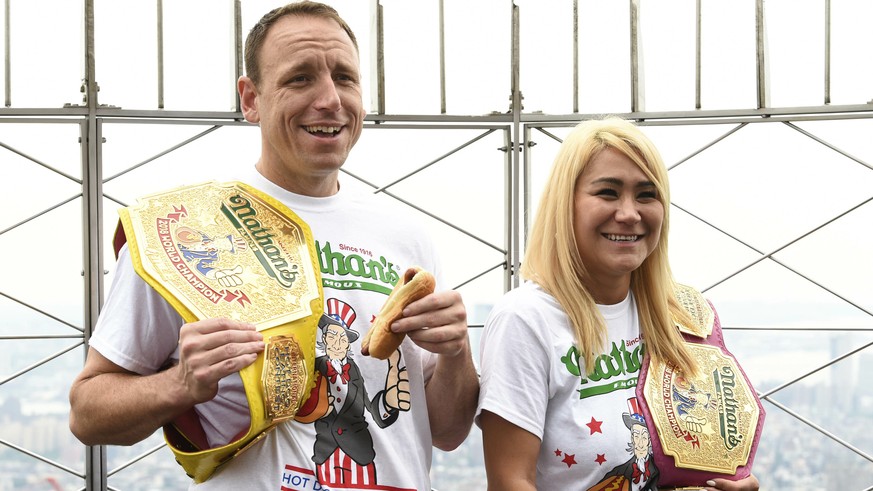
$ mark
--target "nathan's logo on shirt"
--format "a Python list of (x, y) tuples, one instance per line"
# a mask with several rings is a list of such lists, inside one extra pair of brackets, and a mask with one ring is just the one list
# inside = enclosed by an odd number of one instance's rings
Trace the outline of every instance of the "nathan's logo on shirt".
[(323, 287), (341, 290), (361, 290), (374, 291), (389, 294), (399, 279), (399, 274), (395, 269), (393, 263), (383, 256), (376, 258), (368, 254), (359, 254), (360, 249), (339, 244), (339, 250), (335, 251), (331, 243), (327, 242), (322, 245), (318, 240), (315, 244), (318, 252), (320, 268), (322, 275), (338, 276), (343, 278), (339, 280), (322, 277)]
[(611, 350), (597, 357), (593, 371), (587, 375), (587, 378), (582, 376), (582, 368), (584, 368), (584, 361), (575, 345), (570, 347), (566, 355), (562, 356), (561, 360), (569, 373), (580, 378), (579, 398), (582, 399), (593, 396), (601, 395), (637, 386), (637, 374), (640, 369), (643, 356), (643, 344), (637, 340), (623, 341), (619, 344), (613, 342)]

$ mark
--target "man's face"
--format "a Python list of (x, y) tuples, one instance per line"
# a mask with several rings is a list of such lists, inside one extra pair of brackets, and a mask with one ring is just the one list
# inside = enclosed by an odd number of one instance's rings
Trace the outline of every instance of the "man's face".
[(348, 337), (342, 327), (332, 324), (326, 328), (324, 335), (325, 352), (329, 359), (334, 360), (341, 360), (345, 358), (348, 351), (349, 345)]
[(634, 451), (634, 455), (639, 459), (645, 458), (649, 452), (649, 448), (650, 438), (648, 429), (642, 425), (633, 425), (631, 432)]
[(336, 175), (361, 133), (364, 116), (358, 54), (350, 38), (335, 21), (316, 17), (290, 15), (280, 19), (270, 28), (260, 52), (261, 80), (256, 88), (245, 76), (240, 83), (241, 97), (246, 120), (260, 124), (262, 136), (262, 154), (259, 169), (267, 178), (292, 191), (309, 195), (325, 195), (336, 193)]

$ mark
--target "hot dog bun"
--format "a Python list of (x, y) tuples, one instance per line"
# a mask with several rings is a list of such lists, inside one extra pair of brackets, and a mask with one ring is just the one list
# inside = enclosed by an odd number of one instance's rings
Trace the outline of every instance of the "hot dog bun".
[(376, 317), (374, 322), (362, 341), (362, 354), (380, 359), (387, 359), (400, 345), (405, 337), (405, 333), (395, 333), (390, 330), (390, 325), (402, 316), (403, 309), (411, 303), (433, 292), (435, 288), (435, 279), (432, 274), (417, 266), (413, 266), (407, 269), (393, 289)]

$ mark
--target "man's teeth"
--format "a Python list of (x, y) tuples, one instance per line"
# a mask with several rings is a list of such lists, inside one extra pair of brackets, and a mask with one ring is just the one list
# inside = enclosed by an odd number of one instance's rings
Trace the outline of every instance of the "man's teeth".
[(625, 235), (607, 234), (607, 238), (612, 241), (636, 241), (639, 237), (639, 235)]
[(304, 128), (311, 133), (326, 133), (331, 134), (339, 132), (341, 128), (339, 127), (317, 126), (308, 126)]

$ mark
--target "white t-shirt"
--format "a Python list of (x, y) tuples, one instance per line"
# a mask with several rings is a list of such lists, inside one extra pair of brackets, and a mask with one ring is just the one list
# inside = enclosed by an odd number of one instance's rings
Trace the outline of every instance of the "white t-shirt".
[[(374, 466), (377, 479), (369, 484), (327, 485), (316, 480), (316, 434), (321, 433), (320, 461), (333, 440), (330, 431), (342, 432), (343, 421), (307, 423), (285, 422), (263, 440), (220, 469), (207, 482), (191, 487), (200, 490), (218, 489), (297, 490), (379, 489), (406, 490), (430, 489), (429, 471), (432, 446), (424, 388), (436, 365), (436, 355), (420, 349), (407, 338), (402, 345), (400, 365), (406, 367), (410, 383), (411, 409), (386, 419), (380, 392), (385, 389), (388, 362), (360, 355), (360, 343), (392, 286), (388, 272), (393, 271), (396, 279), (408, 266), (419, 265), (435, 274), (438, 290), (444, 288), (435, 251), (425, 232), (400, 213), (389, 198), (352, 194), (341, 189), (335, 196), (317, 198), (295, 195), (271, 183), (252, 167), (241, 171), (237, 179), (281, 201), (310, 225), (319, 255), (327, 315), (332, 313), (358, 335), (349, 348), (349, 356), (358, 369), (364, 390), (353, 390), (357, 402), (366, 406), (363, 412), (365, 424), (355, 423), (356, 447), (364, 457), (351, 456)], [(182, 319), (167, 302), (135, 273), (125, 246), (118, 262), (115, 278), (89, 344), (102, 355), (123, 368), (144, 375), (155, 373), (170, 359), (178, 359), (178, 340)], [(195, 407), (212, 445), (226, 443), (241, 430), (248, 428), (248, 407), (238, 374), (222, 379), (217, 398)], [(353, 400), (337, 402), (336, 414)], [(317, 348), (316, 357), (324, 355), (324, 350)], [(365, 395), (373, 404), (362, 402)]]
[[(650, 458), (651, 452), (647, 431), (635, 403), (635, 389), (643, 352), (636, 304), (632, 294), (617, 305), (597, 305), (608, 325), (608, 338), (605, 352), (598, 357), (593, 374), (586, 374), (567, 316), (556, 300), (534, 283), (527, 282), (505, 295), (489, 315), (480, 341), (481, 385), (477, 420), (484, 409), (539, 437), (541, 444), (537, 465), (537, 488), (541, 490), (586, 490), (605, 480), (622, 480), (609, 474), (627, 475), (632, 490), (657, 488), (646, 488), (646, 461), (650, 486), (657, 479), (657, 472)], [(640, 463), (633, 451), (635, 441), (638, 445)], [(634, 483), (634, 464), (639, 471)]]

